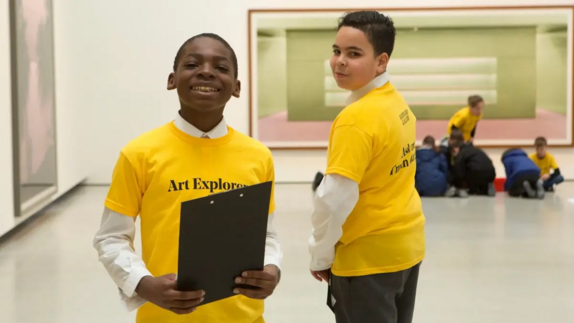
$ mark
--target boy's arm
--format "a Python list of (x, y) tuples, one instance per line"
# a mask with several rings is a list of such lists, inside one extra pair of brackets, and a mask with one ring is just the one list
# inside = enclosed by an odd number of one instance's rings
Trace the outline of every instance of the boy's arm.
[(448, 165), (446, 157), (444, 154), (441, 154), (439, 158), (440, 161), (439, 166), (439, 171), (440, 171), (445, 174), (448, 174)]
[(451, 133), (452, 131), (453, 130), (458, 129), (460, 130), (464, 124), (465, 123), (465, 119), (460, 113), (456, 113), (452, 118)]
[(511, 175), (514, 171), (513, 168), (513, 164), (510, 163), (506, 164), (503, 163), (503, 164), (505, 167), (506, 176), (508, 179), (510, 173)]
[(552, 170), (553, 168), (553, 173), (557, 175), (560, 175), (560, 172), (559, 167), (554, 156), (552, 156), (551, 165)]
[(311, 262), (310, 269), (313, 271), (322, 271), (330, 268), (334, 262), (335, 252), (335, 246), (343, 234), (342, 227), (350, 213), (354, 208), (359, 198), (359, 186), (355, 181), (340, 175), (334, 174), (330, 174), (325, 176), (324, 180), (317, 189), (314, 201), (314, 211), (312, 215), (313, 230), (309, 242), (309, 251), (311, 255)]
[(93, 244), (99, 255), (99, 260), (104, 266), (110, 276), (119, 288), (122, 300), (130, 311), (136, 309), (145, 303), (146, 301), (135, 293), (136, 288), (143, 277), (152, 276), (146, 267), (144, 262), (136, 253), (133, 248), (133, 242), (135, 235), (135, 217), (126, 216), (105, 208), (102, 217), (101, 226), (94, 239)]
[(476, 131), (477, 127), (477, 125), (476, 125), (471, 132), (471, 138), (472, 140), (475, 136)]
[(560, 173), (560, 169), (558, 168), (557, 168), (555, 170), (554, 168), (553, 174), (558, 175), (562, 174)]
[(281, 264), (283, 256), (280, 243), (278, 239), (277, 233), (274, 227), (274, 213), (270, 213), (268, 221), (268, 225), (266, 239), (265, 257), (264, 264), (265, 266), (270, 265), (275, 265), (279, 269), (281, 268)]
[(366, 169), (370, 163), (373, 151), (373, 138), (362, 129), (354, 125), (343, 125), (335, 128), (329, 145), (328, 162), (325, 178), (317, 190), (314, 202), (315, 206), (312, 217), (313, 231), (309, 241), (309, 249), (312, 259), (310, 267), (312, 271), (322, 271), (330, 268), (334, 260), (335, 252), (335, 246), (343, 234), (342, 226), (353, 209), (359, 199), (359, 185)]
[(272, 192), (270, 200), (270, 212), (268, 220), (264, 265), (264, 266), (275, 265), (280, 272), (281, 264), (283, 255), (277, 233), (274, 226), (275, 198), (274, 199), (275, 183), (275, 172), (273, 156), (270, 152), (267, 162), (267, 174), (266, 181), (272, 181)]
[(452, 174), (455, 180), (464, 180), (465, 172), (465, 164), (466, 162), (465, 151), (464, 149), (460, 151), (458, 155), (455, 159), (452, 168)]

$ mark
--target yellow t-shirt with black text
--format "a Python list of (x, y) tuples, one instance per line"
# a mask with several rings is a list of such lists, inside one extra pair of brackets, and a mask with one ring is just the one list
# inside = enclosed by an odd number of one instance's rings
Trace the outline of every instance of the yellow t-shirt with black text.
[(538, 157), (536, 153), (534, 153), (530, 155), (530, 159), (539, 167), (541, 171), (541, 175), (551, 174), (551, 170), (555, 170), (559, 168), (559, 167), (553, 155), (549, 153), (546, 153), (545, 157), (541, 159), (539, 158)]
[[(259, 142), (228, 127), (228, 134), (218, 139), (202, 139), (191, 136), (181, 131), (172, 122), (136, 138), (122, 149), (113, 173), (112, 183), (104, 205), (114, 211), (131, 217), (140, 216), (141, 224), (142, 256), (147, 268), (155, 277), (178, 272), (178, 254), (180, 211), (182, 202), (228, 190), (274, 180), (274, 170), (272, 156), (269, 150)], [(227, 322), (246, 323), (263, 323), (264, 302), (240, 296), (236, 296), (199, 307), (196, 312), (181, 316), (161, 308), (151, 303), (144, 304), (138, 311), (136, 322), (141, 323)], [(270, 206), (270, 213), (274, 211), (275, 206), (272, 195)]]
[(469, 141), (472, 136), (472, 132), (477, 125), (478, 121), (482, 119), (482, 113), (480, 116), (476, 116), (470, 113), (470, 107), (465, 107), (454, 114), (451, 118), (448, 125), (447, 134), (451, 134), (453, 125), (461, 131), (464, 137), (464, 141)]
[(400, 271), (410, 268), (422, 261), (425, 254), (424, 218), (420, 198), (415, 188), (416, 158), (415, 144), (416, 136), (416, 119), (404, 99), (389, 82), (383, 86), (373, 90), (354, 103), (348, 106), (341, 112), (332, 125), (329, 142), (327, 174), (339, 174), (359, 183), (359, 200), (343, 226), (343, 234), (336, 247), (335, 260), (331, 270), (338, 276), (359, 276)]

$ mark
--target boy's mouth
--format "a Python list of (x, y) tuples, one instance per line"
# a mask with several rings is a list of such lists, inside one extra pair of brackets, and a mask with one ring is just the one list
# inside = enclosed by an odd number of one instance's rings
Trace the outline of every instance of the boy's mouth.
[(193, 91), (206, 92), (217, 92), (221, 91), (219, 89), (207, 86), (196, 86), (191, 88)]

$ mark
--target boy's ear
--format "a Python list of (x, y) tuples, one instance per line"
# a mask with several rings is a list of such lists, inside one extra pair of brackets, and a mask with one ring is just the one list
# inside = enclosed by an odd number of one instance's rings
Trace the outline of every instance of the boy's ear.
[(175, 74), (173, 72), (169, 74), (168, 79), (167, 86), (167, 90), (172, 90), (176, 89)]
[(377, 71), (377, 75), (379, 75), (385, 72), (386, 72), (388, 63), (389, 61), (389, 57), (387, 53), (383, 53), (379, 56), (378, 60)]
[(241, 97), (240, 96), (241, 86), (241, 82), (238, 80), (235, 81), (235, 86), (233, 90), (232, 95), (237, 98)]

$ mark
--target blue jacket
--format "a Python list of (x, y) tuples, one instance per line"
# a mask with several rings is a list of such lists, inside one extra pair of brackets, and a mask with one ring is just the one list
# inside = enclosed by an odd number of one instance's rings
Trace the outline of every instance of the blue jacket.
[(540, 170), (537, 165), (533, 162), (523, 150), (519, 149), (510, 149), (505, 152), (502, 157), (502, 161), (505, 167), (506, 175), (506, 179), (504, 187), (505, 191), (508, 191), (511, 186), (521, 177), (531, 175), (536, 176), (540, 176)]
[(431, 149), (423, 149), (416, 150), (417, 168), (415, 178), (415, 185), (417, 190), (421, 196), (441, 196), (447, 191), (447, 184), (448, 164), (444, 155)]

